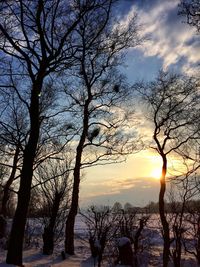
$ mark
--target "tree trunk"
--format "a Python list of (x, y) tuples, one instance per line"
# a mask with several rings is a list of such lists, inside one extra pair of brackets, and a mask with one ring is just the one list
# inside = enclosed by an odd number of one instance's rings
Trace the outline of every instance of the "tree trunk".
[(134, 240), (134, 251), (136, 255), (138, 253), (139, 245), (139, 239), (144, 228), (144, 220), (142, 219), (140, 219), (139, 223), (139, 227), (135, 235)]
[(197, 250), (197, 261), (200, 267), (200, 250), (198, 248)]
[(95, 258), (98, 256), (99, 252), (99, 248), (96, 246), (95, 245), (95, 238), (94, 237), (90, 237), (89, 240), (90, 248), (92, 257)]
[(16, 210), (13, 221), (8, 247), (8, 252), (6, 262), (9, 264), (20, 265), (21, 267), (22, 263), (23, 241), (27, 215), (30, 197), (33, 171), (33, 167), (36, 150), (39, 137), (39, 93), (42, 87), (42, 80), (34, 82), (31, 94), (30, 115), (30, 134), (28, 142), (25, 148), (24, 154), (23, 163), (21, 174), (20, 185), (18, 195), (18, 201)]
[(56, 193), (54, 199), (52, 210), (52, 213), (50, 218), (49, 225), (46, 227), (45, 227), (43, 235), (43, 254), (46, 255), (50, 255), (53, 253), (54, 247), (54, 231), (57, 217), (59, 209), (61, 199), (62, 195), (58, 193)]
[(170, 240), (169, 229), (169, 225), (166, 218), (165, 211), (165, 204), (164, 199), (166, 188), (166, 183), (165, 179), (167, 170), (167, 160), (166, 155), (162, 155), (163, 163), (162, 171), (162, 175), (160, 181), (159, 203), (159, 210), (161, 222), (162, 223), (163, 233), (164, 244), (163, 253), (163, 267), (167, 267), (168, 265), (170, 253)]
[(118, 247), (119, 253), (119, 260), (121, 265), (124, 265), (133, 266), (133, 253), (131, 243), (127, 243), (122, 246)]
[(65, 252), (71, 255), (75, 254), (74, 253), (74, 232), (75, 218), (77, 214), (78, 208), (79, 193), (80, 175), (80, 164), (81, 163), (77, 164), (74, 170), (74, 180), (72, 196), (71, 206), (66, 222), (65, 235)]
[(83, 149), (86, 137), (88, 133), (88, 129), (89, 117), (88, 108), (91, 101), (91, 95), (89, 94), (88, 98), (85, 104), (84, 111), (83, 125), (83, 129), (79, 143), (76, 150), (76, 158), (74, 172), (73, 174), (74, 178), (73, 189), (72, 194), (72, 198), (70, 210), (66, 221), (65, 236), (65, 252), (71, 255), (75, 254), (74, 253), (74, 232), (75, 218), (77, 214), (78, 209), (79, 195), (80, 175), (81, 162), (82, 158)]
[(1, 210), (0, 214), (2, 214), (5, 218), (8, 214), (8, 212), (7, 207), (10, 196), (10, 188), (14, 180), (17, 168), (17, 164), (20, 150), (18, 145), (16, 148), (15, 154), (14, 156), (12, 170), (10, 176), (5, 185), (3, 190), (3, 194)]
[(44, 228), (44, 232), (42, 236), (43, 240), (43, 255), (51, 255), (53, 254), (54, 246), (54, 229), (52, 229), (48, 224), (48, 226)]
[(138, 266), (138, 254), (139, 244), (139, 240), (141, 236), (141, 234), (144, 228), (144, 220), (142, 219), (140, 219), (139, 223), (139, 227), (135, 235), (134, 240), (134, 252), (135, 256), (134, 258), (135, 266)]
[(197, 240), (196, 255), (198, 256), (196, 256), (199, 266), (200, 264), (200, 218), (198, 218), (198, 222), (197, 226), (198, 224), (197, 236)]
[(9, 264), (22, 265), (22, 254), (23, 246), (24, 232), (26, 221), (28, 206), (28, 205), (30, 198), (30, 189), (31, 185), (32, 169), (28, 170), (28, 166), (24, 169), (26, 169), (21, 177), (20, 188), (18, 195), (18, 202), (15, 214), (13, 221), (9, 242), (7, 258), (6, 262)]
[(180, 226), (176, 226), (174, 227), (175, 243), (175, 250), (173, 252), (173, 256), (174, 266), (177, 267), (181, 267), (181, 260), (182, 246), (181, 242), (182, 238), (182, 235)]
[(5, 237), (7, 223), (6, 220), (3, 215), (0, 215), (0, 239)]
[(103, 254), (105, 249), (107, 236), (107, 231), (104, 233), (103, 233), (99, 241), (100, 243), (99, 253), (98, 258), (98, 267), (101, 267), (101, 263), (103, 259)]

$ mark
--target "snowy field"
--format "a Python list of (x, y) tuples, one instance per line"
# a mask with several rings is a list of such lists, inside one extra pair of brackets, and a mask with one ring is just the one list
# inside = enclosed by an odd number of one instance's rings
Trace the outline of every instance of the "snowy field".
[[(49, 256), (42, 255), (42, 244), (40, 239), (35, 234), (35, 239), (30, 247), (24, 250), (23, 257), (23, 262), (26, 267), (48, 267), (52, 266), (59, 267), (92, 267), (97, 266), (94, 259), (90, 255), (89, 245), (87, 241), (87, 233), (85, 225), (81, 219), (79, 214), (76, 221), (75, 230), (76, 239), (75, 237), (75, 251), (76, 255), (72, 256), (66, 256), (65, 260), (62, 259), (61, 255), (64, 245), (62, 241), (57, 244), (55, 248), (54, 254)], [(162, 266), (162, 247), (163, 243), (159, 225), (158, 221), (153, 218), (149, 222), (146, 230), (144, 230), (145, 240), (148, 247), (148, 252), (143, 252), (139, 257), (139, 267), (145, 267)], [(193, 258), (189, 255), (184, 255), (184, 259), (181, 265), (183, 267), (196, 267), (198, 266)], [(15, 265), (9, 265), (5, 263), (6, 251), (1, 249), (0, 254), (0, 267), (12, 267)], [(102, 267), (114, 267), (113, 262), (111, 258), (109, 260), (109, 254), (108, 252), (107, 259), (102, 263)], [(37, 232), (41, 231), (38, 227)], [(168, 266), (173, 266), (173, 263)], [(116, 265), (121, 267), (123, 265)]]

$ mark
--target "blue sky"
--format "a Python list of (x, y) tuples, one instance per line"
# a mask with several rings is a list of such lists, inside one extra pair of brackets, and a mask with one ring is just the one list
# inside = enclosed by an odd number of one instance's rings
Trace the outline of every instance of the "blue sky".
[(132, 82), (136, 79), (150, 79), (155, 76), (160, 68), (168, 69), (189, 74), (193, 74), (197, 70), (197, 66), (200, 61), (200, 36), (195, 31), (195, 29), (184, 23), (184, 18), (177, 15), (179, 0), (151, 0), (131, 1), (125, 0), (127, 1), (122, 1), (124, 9), (123, 15), (137, 12), (139, 22), (142, 26), (143, 31), (141, 32), (142, 36), (148, 38), (140, 47), (129, 52), (127, 62), (127, 73), (128, 77)]
[[(121, 19), (125, 21), (125, 17), (137, 12), (138, 16), (138, 21), (142, 26), (141, 35), (148, 39), (139, 47), (129, 50), (126, 58), (125, 65), (122, 69), (127, 76), (130, 83), (140, 80), (151, 80), (156, 76), (160, 69), (176, 71), (189, 75), (193, 75), (199, 71), (200, 55), (200, 37), (193, 28), (184, 23), (184, 18), (177, 15), (179, 0), (122, 0), (120, 6), (118, 15), (121, 15)], [(123, 204), (129, 202), (134, 205), (141, 206), (146, 204), (151, 201), (158, 201), (159, 179), (152, 178), (155, 171), (159, 171), (160, 165), (160, 160), (156, 155), (151, 155), (149, 151), (143, 152), (129, 158), (126, 163), (115, 165), (111, 165), (92, 168), (85, 171), (85, 176), (81, 185), (81, 205), (96, 204), (108, 204), (112, 205), (114, 202), (119, 201)]]

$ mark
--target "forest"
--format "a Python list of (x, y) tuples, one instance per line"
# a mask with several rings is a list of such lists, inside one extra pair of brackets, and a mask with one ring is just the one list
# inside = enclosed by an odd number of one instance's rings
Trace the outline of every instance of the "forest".
[[(172, 71), (165, 68), (160, 69), (154, 79), (131, 82), (122, 68), (126, 61), (129, 50), (144, 46), (149, 37), (144, 35), (146, 25), (140, 25), (137, 10), (130, 15), (118, 15), (120, 4), (125, 6), (130, 1), (120, 0), (6, 0), (0, 2), (0, 202), (0, 249), (4, 252), (0, 258), (5, 265), (24, 266), (25, 250), (33, 247), (48, 257), (57, 251), (63, 266), (130, 266), (134, 267), (151, 266), (200, 266), (200, 176), (200, 108), (199, 65), (195, 74)], [(158, 198), (157, 203), (151, 202), (144, 207), (135, 207), (128, 202), (123, 206), (117, 198), (114, 206), (92, 205), (87, 208), (80, 207), (79, 202), (81, 183), (85, 176), (84, 171), (95, 166), (117, 165), (145, 149), (152, 150), (161, 160)], [(198, 0), (181, 0), (177, 6), (177, 15), (194, 34), (198, 39), (200, 30), (200, 4)], [(75, 265), (67, 260), (77, 253), (77, 243), (87, 249), (92, 261), (87, 265)], [(149, 136), (140, 126), (141, 116), (144, 121)], [(83, 231), (77, 234), (76, 224), (81, 224)], [(169, 169), (170, 161), (179, 162)], [(30, 266), (57, 266), (46, 264)]]

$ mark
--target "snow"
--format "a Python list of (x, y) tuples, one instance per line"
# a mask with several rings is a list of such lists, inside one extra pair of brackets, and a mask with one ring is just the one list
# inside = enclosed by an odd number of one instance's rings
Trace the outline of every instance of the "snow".
[[(25, 249), (23, 253), (23, 264), (27, 267), (93, 267), (97, 267), (97, 260), (91, 257), (89, 246), (87, 239), (88, 235), (86, 229), (86, 225), (82, 221), (80, 214), (76, 219), (75, 232), (76, 236), (75, 243), (75, 251), (76, 255), (72, 256), (67, 255), (65, 260), (62, 259), (61, 252), (64, 246), (63, 241), (58, 243), (55, 248), (54, 254), (47, 256), (42, 254), (42, 246), (41, 241), (36, 244), (32, 239), (32, 245), (29, 249)], [(142, 267), (152, 267), (156, 266), (161, 267), (162, 265), (162, 252), (163, 242), (160, 230), (158, 225), (158, 221), (156, 222), (152, 220), (148, 226), (148, 229), (145, 229), (144, 234), (149, 241), (149, 246), (148, 250), (143, 252), (138, 258), (139, 266)], [(196, 261), (189, 255), (183, 255), (184, 257), (181, 264), (182, 267), (197, 267)], [(5, 263), (5, 260), (7, 251), (0, 249), (0, 267), (16, 267), (13, 265), (9, 265)], [(119, 247), (131, 242), (127, 237), (123, 237), (116, 240)], [(102, 264), (102, 267), (112, 267), (114, 266), (107, 262)], [(40, 227), (38, 223), (37, 227), (37, 231), (35, 232), (35, 236), (38, 241), (38, 235)], [(129, 267), (127, 266), (117, 265), (114, 267)], [(174, 265), (170, 263), (169, 267)]]
[(80, 265), (82, 267), (93, 267), (95, 265), (96, 261), (93, 257), (90, 256), (90, 257), (85, 260), (82, 261)]
[[(90, 267), (94, 265), (92, 264), (91, 266), (91, 260), (87, 259), (84, 259), (83, 255), (82, 255), (66, 256), (66, 260), (62, 260), (61, 255), (62, 254), (54, 254), (49, 256), (43, 255), (42, 254), (40, 250), (34, 249), (29, 249), (24, 251), (24, 261), (23, 263), (25, 267), (48, 267), (52, 266), (59, 267), (67, 267), (65, 266), (74, 267)], [(0, 262), (0, 267), (14, 267), (15, 265), (6, 264), (4, 260), (1, 264)]]

